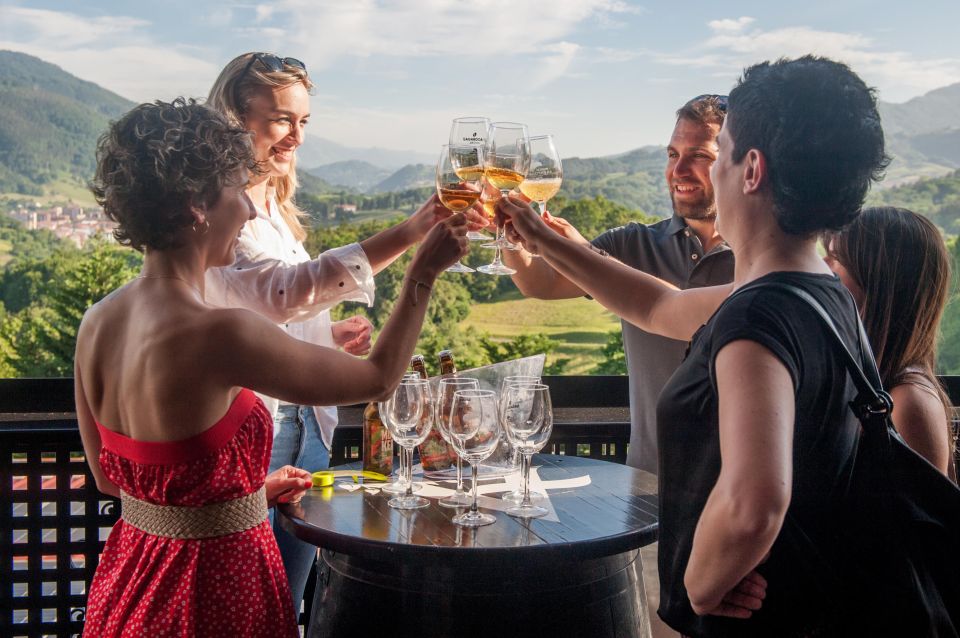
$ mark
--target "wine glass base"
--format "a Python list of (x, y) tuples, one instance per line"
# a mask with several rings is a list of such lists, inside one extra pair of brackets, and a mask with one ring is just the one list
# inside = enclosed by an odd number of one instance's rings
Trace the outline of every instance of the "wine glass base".
[(458, 262), (453, 265), (447, 268), (444, 272), (461, 273), (471, 273), (476, 270), (459, 262)]
[(452, 522), (458, 526), (469, 527), (478, 527), (496, 523), (496, 518), (491, 515), (479, 512), (471, 512), (469, 511), (453, 517)]
[[(381, 491), (392, 494), (402, 494), (406, 492), (407, 488), (407, 483), (394, 481), (382, 487)], [(423, 482), (414, 482), (412, 489), (415, 492), (419, 491), (423, 489)]]
[[(523, 500), (523, 491), (519, 489), (513, 491), (504, 493), (501, 497), (501, 500), (515, 503), (519, 505)], [(546, 497), (543, 493), (531, 491), (529, 496), (531, 501), (537, 501), (545, 499)]]
[(536, 505), (519, 505), (507, 509), (506, 513), (511, 516), (521, 518), (536, 518), (544, 516), (549, 513), (547, 509)]
[(472, 502), (469, 495), (461, 491), (453, 494), (438, 501), (439, 506), (454, 508), (458, 508), (469, 507)]
[(404, 496), (392, 498), (388, 502), (388, 506), (393, 508), (402, 510), (423, 508), (428, 506), (430, 502), (425, 498), (417, 496)]
[(489, 241), (494, 240), (494, 237), (480, 231), (468, 231), (466, 236), (469, 241)]
[(488, 264), (478, 267), (477, 270), (482, 273), (490, 275), (511, 275), (517, 272), (513, 269), (502, 264), (495, 264)]

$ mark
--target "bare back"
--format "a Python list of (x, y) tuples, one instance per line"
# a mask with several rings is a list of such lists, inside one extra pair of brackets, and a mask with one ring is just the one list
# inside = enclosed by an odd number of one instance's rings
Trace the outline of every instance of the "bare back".
[(215, 371), (217, 366), (208, 349), (212, 310), (199, 300), (198, 293), (185, 283), (173, 280), (135, 280), (94, 305), (84, 317), (77, 339), (76, 368), (83, 395), (95, 420), (107, 428), (141, 441), (181, 440), (202, 432), (224, 415), (240, 388), (229, 386)]

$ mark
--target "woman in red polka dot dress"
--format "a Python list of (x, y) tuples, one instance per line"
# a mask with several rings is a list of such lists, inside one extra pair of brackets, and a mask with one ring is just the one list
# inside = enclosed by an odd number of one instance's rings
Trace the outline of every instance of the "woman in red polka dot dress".
[(238, 234), (255, 210), (244, 192), (249, 171), (257, 171), (248, 134), (205, 106), (180, 101), (140, 105), (115, 123), (100, 141), (94, 193), (107, 214), (117, 223), (116, 239), (144, 253), (142, 274), (88, 309), (78, 332), (75, 373), (77, 415), (86, 455), (99, 490), (121, 498), (121, 518), (110, 534), (88, 595), (84, 636), (171, 636), (292, 637), (298, 635), (288, 584), (267, 515), (267, 506), (298, 499), (309, 485), (308, 473), (288, 466), (268, 475), (273, 421), (253, 390), (294, 403), (330, 405), (362, 402), (382, 397), (399, 382), (415, 346), (434, 278), (466, 252), (465, 219), (459, 214), (434, 227), (411, 262), (396, 308), (367, 360), (293, 339), (264, 318), (245, 310), (212, 308), (204, 303), (204, 270), (233, 263)]

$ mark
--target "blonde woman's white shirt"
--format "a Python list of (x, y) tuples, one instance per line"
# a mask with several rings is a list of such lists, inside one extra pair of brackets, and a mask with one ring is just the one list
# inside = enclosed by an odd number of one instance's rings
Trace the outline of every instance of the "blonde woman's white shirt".
[[(244, 225), (236, 252), (236, 261), (232, 266), (207, 270), (205, 284), (205, 299), (208, 304), (223, 307), (238, 307), (252, 310), (274, 321), (292, 337), (311, 343), (334, 348), (329, 308), (343, 301), (362, 301), (372, 306), (374, 299), (374, 284), (372, 268), (362, 248), (356, 243), (326, 251), (312, 260), (301, 243), (296, 240), (280, 213), (274, 197), (269, 197), (266, 210), (257, 206), (257, 217)], [(337, 422), (337, 407), (314, 407), (324, 443), (329, 449)], [(275, 418), (279, 405), (277, 399), (260, 395), (269, 411)], [(274, 436), (278, 433), (275, 419)]]

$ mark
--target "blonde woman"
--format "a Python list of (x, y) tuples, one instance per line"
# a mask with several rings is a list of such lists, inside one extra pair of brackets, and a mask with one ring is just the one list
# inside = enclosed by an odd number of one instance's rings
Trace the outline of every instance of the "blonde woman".
[[(303, 61), (266, 53), (245, 53), (226, 64), (210, 91), (207, 105), (223, 113), (231, 122), (251, 132), (255, 156), (264, 172), (252, 178), (246, 190), (256, 209), (256, 217), (243, 227), (234, 265), (208, 272), (207, 301), (220, 306), (249, 308), (278, 323), (291, 336), (310, 343), (341, 348), (356, 356), (369, 352), (372, 325), (361, 315), (332, 323), (327, 308), (343, 300), (374, 302), (374, 275), (389, 265), (450, 212), (433, 196), (409, 219), (362, 242), (328, 251), (312, 260), (301, 243), (307, 236), (293, 198), (297, 187), (296, 151), (303, 142), (310, 115), (310, 91), (313, 86)], [(337, 422), (336, 408), (283, 403), (264, 397), (274, 416), (274, 443), (271, 468), (287, 464), (313, 471), (328, 467), (328, 451)], [(291, 586), (294, 608), (299, 610), (308, 575), (317, 549), (276, 526), (275, 531)], [(475, 227), (486, 223), (480, 212), (471, 213)]]

